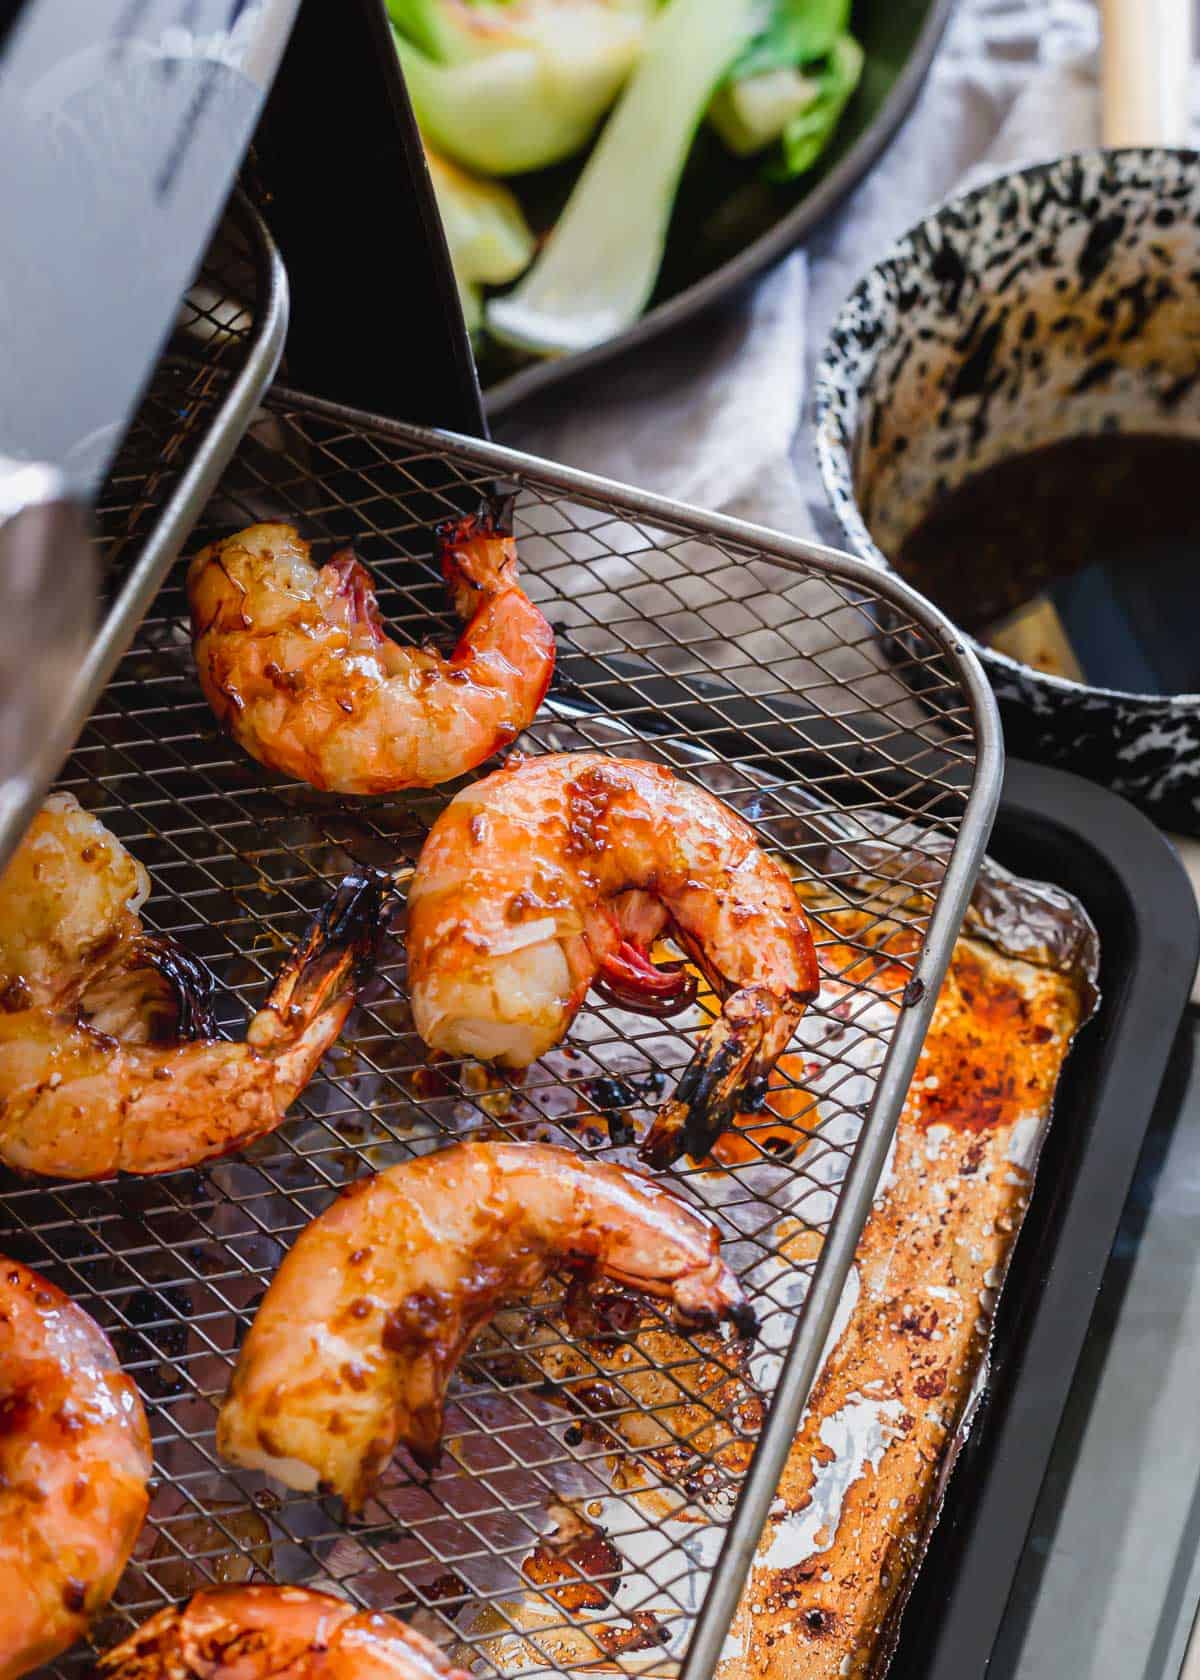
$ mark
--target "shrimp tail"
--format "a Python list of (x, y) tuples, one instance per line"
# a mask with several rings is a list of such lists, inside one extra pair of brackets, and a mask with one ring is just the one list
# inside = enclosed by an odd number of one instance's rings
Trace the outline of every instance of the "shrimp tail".
[(369, 573), (357, 558), (352, 546), (347, 546), (332, 557), (324, 569), (335, 581), (335, 593), (342, 603), (353, 626), (368, 635), (378, 645), (386, 639), (373, 582)]
[(160, 977), (167, 989), (172, 1008), (154, 1023), (151, 1039), (187, 1041), (217, 1036), (217, 1028), (212, 1006), (215, 989), (214, 977), (203, 962), (184, 951), (167, 936), (141, 933), (134, 944), (131, 968), (150, 969)]
[(629, 940), (623, 940), (616, 950), (604, 958), (592, 987), (608, 1001), (626, 1010), (662, 1018), (677, 1013), (694, 1003), (698, 988), (698, 977), (687, 965), (680, 963), (654, 964), (645, 951)]
[(516, 550), (513, 530), (514, 494), (485, 496), (474, 514), (442, 522), (434, 529), (437, 554), (445, 585), (452, 597), (456, 613), (464, 622), (470, 620), (483, 601), (516, 584), (517, 572)]
[[(383, 902), (387, 884), (385, 878), (373, 871), (347, 876), (312, 920), (304, 938), (283, 969), (269, 999), (250, 1024), (246, 1041), (261, 1051), (281, 1050), (301, 1042), (311, 1034), (324, 1038), (324, 1019), (331, 1010), (347, 1015), (355, 990), (370, 973), (383, 923)], [(296, 1039), (297, 1021), (304, 1023), (304, 1032)]]
[(773, 1030), (779, 1016), (778, 1001), (763, 988), (748, 987), (731, 994), (678, 1082), (674, 1098), (662, 1107), (638, 1149), (640, 1158), (657, 1169), (665, 1169), (685, 1154), (698, 1162), (706, 1156), (740, 1109), (756, 1106), (777, 1053)]

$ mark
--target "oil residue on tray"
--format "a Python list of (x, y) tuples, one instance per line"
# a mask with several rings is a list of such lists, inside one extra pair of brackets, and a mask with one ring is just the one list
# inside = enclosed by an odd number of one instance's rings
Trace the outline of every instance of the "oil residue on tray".
[(1154, 434), (1113, 433), (1073, 437), (1013, 456), (971, 476), (944, 496), (906, 537), (896, 559), (898, 570), (966, 629), (986, 640), (988, 629), (1045, 590), (1049, 592), (1090, 684), (1141, 692), (1176, 693), (1200, 688), (1200, 646), (1191, 630), (1196, 565), (1200, 557), (1200, 439)]

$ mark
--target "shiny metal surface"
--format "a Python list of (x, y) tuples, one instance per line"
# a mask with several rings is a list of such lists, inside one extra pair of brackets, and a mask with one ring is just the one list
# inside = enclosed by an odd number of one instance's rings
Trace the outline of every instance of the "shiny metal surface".
[[(81, 514), (59, 502), (57, 549), (43, 530), (36, 547), (38, 587), (52, 598), (39, 606), (43, 625), (54, 622), (50, 604), (66, 622), (61, 635), (25, 638), (52, 652), (34, 670), (39, 699), (35, 715), (5, 703), (5, 728), (16, 730), (0, 756), (0, 863), (7, 859), (134, 632), (275, 372), (288, 322), (286, 279), (264, 225), (246, 201), (237, 199), (181, 309), (168, 353), (157, 373), (101, 491), (96, 511), (97, 551), (94, 565), (82, 549)], [(97, 630), (88, 640), (97, 572), (104, 597), (99, 606)], [(16, 650), (1, 680), (20, 683)], [(0, 557), (8, 561), (12, 521), (0, 534)], [(61, 541), (64, 528), (73, 538), (73, 547)]]

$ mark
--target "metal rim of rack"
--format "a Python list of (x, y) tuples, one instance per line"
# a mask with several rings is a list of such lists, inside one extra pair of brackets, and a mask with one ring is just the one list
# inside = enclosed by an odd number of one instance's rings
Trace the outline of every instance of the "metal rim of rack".
[(978, 743), (974, 775), (953, 855), (946, 869), (913, 979), (918, 982), (918, 1001), (902, 1010), (791, 1340), (764, 1425), (689, 1643), (679, 1680), (710, 1680), (716, 1669), (782, 1469), (811, 1392), (859, 1240), (883, 1172), (900, 1113), (983, 857), (1000, 798), (1004, 756), (998, 708), (983, 668), (950, 619), (905, 582), (853, 556), (721, 514), (700, 512), (664, 497), (565, 466), (550, 465), (523, 452), (446, 432), (400, 424), (280, 388), (275, 400), (432, 450), (450, 450), (502, 479), (531, 474), (573, 500), (615, 503), (654, 525), (769, 551), (771, 559), (809, 574), (823, 573), (863, 585), (923, 628), (947, 656), (970, 702)]
[[(525, 501), (536, 510), (565, 514), (576, 507), (607, 512), (615, 523), (627, 521), (645, 540), (647, 553), (654, 554), (657, 537), (646, 537), (642, 525), (662, 534), (661, 551), (673, 554), (672, 542), (705, 544), (710, 556), (725, 563), (759, 558), (782, 576), (814, 581), (846, 604), (837, 609), (858, 614), (859, 619), (870, 619), (860, 603), (865, 600), (894, 614), (921, 636), (924, 651), (912, 664), (937, 669), (945, 692), (951, 693), (954, 703), (945, 702), (944, 721), (952, 720), (958, 732), (953, 739), (966, 745), (958, 751), (958, 781), (938, 781), (938, 773), (917, 769), (910, 770), (919, 791), (928, 782), (953, 792), (952, 842), (936, 889), (924, 892), (931, 909), (923, 922), (923, 943), (914, 959), (902, 1001), (896, 995), (886, 1006), (890, 1012), (887, 1036), (875, 1029), (873, 1035), (885, 1048), (863, 1076), (871, 1090), (851, 1141), (831, 1145), (848, 1162), (845, 1175), (829, 1193), (834, 1199), (833, 1213), (817, 1222), (823, 1227), (819, 1256), (812, 1270), (809, 1261), (787, 1256), (786, 1264), (794, 1273), (804, 1271), (811, 1280), (801, 1307), (787, 1309), (792, 1324), (787, 1350), (775, 1385), (772, 1399), (746, 1475), (739, 1476), (737, 1502), (730, 1520), (711, 1519), (710, 1528), (725, 1525), (716, 1562), (701, 1566), (708, 1576), (702, 1602), (689, 1610), (690, 1639), (682, 1657), (681, 1680), (706, 1680), (715, 1670), (771, 1500), (824, 1350), (859, 1235), (868, 1214), (898, 1117), (984, 850), (1000, 791), (1002, 749), (995, 701), (977, 660), (960, 640), (949, 620), (895, 577), (880, 572), (865, 562), (727, 517), (697, 512), (674, 502), (577, 471), (549, 464), (510, 449), (419, 427), (403, 425), (276, 387), (268, 398), (268, 412), (277, 419), (283, 443), (277, 438), (271, 445), (257, 436), (247, 441), (218, 490), (219, 510), (206, 518), (217, 522), (216, 529), (231, 529), (230, 520), (250, 510), (254, 519), (284, 516), (269, 509), (282, 505), (296, 510), (293, 517), (303, 519), (306, 493), (317, 483), (321, 489), (314, 493), (318, 503), (324, 493), (325, 507), (334, 509), (342, 529), (351, 517), (372, 527), (376, 537), (396, 545), (389, 552), (409, 556), (408, 546), (419, 526), (423, 533), (429, 524), (423, 512), (418, 516), (411, 510), (419, 504), (423, 508), (431, 496), (446, 494), (453, 474), (457, 489), (477, 491), (496, 480), (513, 480), (526, 491)], [(260, 906), (257, 912), (246, 908), (246, 899), (259, 903), (260, 887), (252, 883), (242, 889), (236, 868), (259, 872), (262, 881), (267, 881), (268, 857), (280, 859), (280, 883), (298, 910), (302, 902), (303, 887), (313, 888), (328, 875), (330, 858), (339, 846), (337, 819), (325, 805), (311, 810), (295, 801), (278, 801), (281, 824), (290, 824), (300, 819), (317, 839), (297, 838), (290, 827), (281, 826), (276, 837), (263, 814), (265, 801), (276, 797), (270, 781), (246, 780), (237, 748), (216, 748), (215, 728), (205, 709), (196, 710), (202, 721), (193, 728), (184, 712), (198, 703), (177, 602), (176, 577), (165, 580), (169, 603), (139, 646), (159, 660), (165, 673), (163, 693), (149, 698), (139, 694), (140, 685), (153, 681), (140, 666), (130, 668), (130, 676), (123, 680), (118, 673), (109, 710), (97, 723), (98, 734), (92, 743), (82, 741), (63, 781), (99, 796), (102, 809), (116, 809), (125, 821), (134, 851), (144, 829), (159, 830), (154, 839), (165, 860), (174, 869), (178, 852), (178, 867), (197, 874), (203, 873), (208, 884), (189, 889), (190, 876), (179, 876), (178, 926), (200, 927), (202, 923), (188, 922), (196, 907), (191, 902), (191, 891), (231, 895), (242, 921), (235, 924), (255, 932), (255, 918), (261, 923), (270, 914), (270, 921), (258, 931), (275, 934), (276, 916)], [(287, 1179), (277, 1186), (257, 1155), (246, 1171), (258, 1171), (291, 1209), (285, 1226), (259, 1224), (257, 1211), (243, 1221), (241, 1191), (214, 1189), (214, 1207), (221, 1197), (230, 1202), (232, 1223), (221, 1227), (228, 1267), (240, 1267), (238, 1288), (259, 1282), (263, 1269), (250, 1258), (242, 1259), (240, 1232), (249, 1231), (249, 1240), (277, 1243), (277, 1234), (292, 1231), (291, 1214), (309, 1217), (312, 1192), (322, 1192), (339, 1181), (320, 1161), (316, 1182)], [(168, 1242), (146, 1214), (127, 1263), (103, 1235), (99, 1237), (101, 1265), (119, 1261), (140, 1287), (165, 1287), (161, 1264), (149, 1265), (145, 1257), (154, 1253), (175, 1259), (175, 1247), (184, 1240), (173, 1236)], [(389, 1094), (380, 1113), (390, 1113), (396, 1103), (406, 1113), (406, 1104), (418, 1112), (422, 1122), (435, 1128), (430, 1134), (391, 1131), (390, 1122), (382, 1120), (385, 1141), (411, 1153), (408, 1142), (410, 1135), (419, 1144), (453, 1135), (433, 1108), (421, 1114), (425, 1101), (401, 1082), (407, 1068), (401, 1060), (383, 1062), (382, 1080)], [(426, 597), (405, 582), (382, 602), (385, 615), (404, 623), (408, 635), (422, 630), (422, 615), (429, 612)], [(605, 667), (605, 679), (592, 685), (594, 695), (611, 695), (624, 682), (622, 659), (638, 655), (639, 643), (632, 632), (622, 630), (619, 624), (612, 631), (624, 652)], [(13, 1196), (14, 1228), (39, 1241), (42, 1230), (51, 1230), (22, 1212), (27, 1203), (31, 1210), (38, 1206), (38, 1191)], [(728, 753), (721, 743), (736, 725), (736, 712), (720, 713), (721, 731), (714, 735), (717, 756), (724, 768), (738, 769), (744, 756)], [(207, 1353), (197, 1354), (205, 1369), (211, 1360), (225, 1358), (225, 1344), (214, 1343), (199, 1306), (185, 1322), (202, 1331)], [(274, 487), (257, 473), (259, 458), (268, 459), (272, 449), (286, 456), (286, 478)], [(166, 1275), (165, 1283), (192, 1286), (194, 1277), (198, 1300), (211, 1287), (202, 1281), (208, 1274), (184, 1269)], [(232, 853), (234, 874), (226, 875), (204, 868), (204, 860), (225, 854), (212, 850), (217, 841)], [(253, 1544), (232, 1538), (219, 1514), (205, 1519), (220, 1529), (231, 1547), (254, 1562)], [(312, 1124), (322, 1125), (329, 1113), (327, 1131), (336, 1140), (340, 1137), (336, 1109), (321, 1108), (315, 1096)], [(393, 511), (391, 531), (382, 516), (372, 515), (371, 509), (391, 497), (403, 504), (403, 521), (398, 522)], [(250, 852), (243, 858), (232, 837), (257, 820), (263, 826), (260, 839), (249, 838)], [(863, 783), (870, 795), (847, 807), (852, 814), (887, 803), (871, 781)], [(627, 704), (607, 699), (601, 702), (601, 711), (587, 716), (624, 722)], [(750, 755), (771, 760), (776, 751), (767, 736), (748, 735)], [(339, 1083), (329, 1080), (340, 1099), (361, 1107), (352, 1076)], [(140, 762), (138, 745), (143, 739), (158, 742), (161, 755), (148, 769)], [(71, 1208), (89, 1205), (81, 1198), (74, 1203), (68, 1197), (47, 1193), (57, 1204), (60, 1226), (63, 1212), (78, 1221), (80, 1215)], [(768, 1252), (755, 1229), (745, 1238), (751, 1248), (779, 1261), (783, 1253), (775, 1238)], [(872, 713), (873, 702), (864, 701), (855, 689), (860, 711), (851, 710), (852, 719), (863, 714), (879, 715), (882, 728), (891, 728), (891, 718), (885, 711)], [(453, 1562), (447, 1562), (440, 1537), (428, 1541), (425, 1556), (453, 1571)], [(156, 581), (166, 571), (166, 558), (179, 545), (183, 514), (172, 544), (161, 543)], [(569, 644), (580, 671), (588, 670), (593, 654), (586, 651), (585, 638)], [(648, 703), (639, 689), (632, 727), (634, 745), (650, 746), (653, 743), (637, 733), (640, 713)], [(325, 1531), (306, 1540), (311, 1531), (281, 1528), (284, 1537), (314, 1548)], [(296, 1116), (267, 1142), (281, 1150), (289, 1148), (287, 1133), (290, 1124), (299, 1130), (303, 1122)], [(174, 773), (182, 768), (196, 782), (197, 801), (193, 806)], [(430, 490), (420, 475), (433, 465), (446, 474), (439, 491)], [(365, 1164), (378, 1165), (378, 1156), (368, 1156), (365, 1145), (349, 1149), (360, 1172)], [(174, 1442), (172, 1402), (160, 1402), (168, 1443)], [(210, 911), (210, 934), (214, 940), (226, 938), (227, 923)], [(410, 507), (396, 487), (404, 473), (413, 481), (414, 498)], [(308, 431), (295, 450), (286, 441), (288, 426), (308, 427)], [(321, 456), (322, 437), (342, 434), (342, 441), (362, 448), (337, 447), (330, 443), (326, 457)], [(463, 1081), (459, 1095), (474, 1110), (489, 1113)], [(847, 981), (846, 989), (870, 1002), (870, 982)], [(808, 1175), (807, 1156), (785, 1170), (799, 1181)], [(243, 1327), (248, 1313), (244, 1298), (227, 1310)], [(730, 681), (705, 653), (702, 669), (721, 681)], [(82, 1265), (78, 1274), (66, 1248), (64, 1266), (72, 1279), (91, 1275)], [(643, 1409), (643, 1402), (629, 1399), (629, 1389), (617, 1383), (625, 1398), (619, 1405), (633, 1411)], [(144, 798), (140, 794), (129, 798), (123, 790), (128, 783), (139, 787), (146, 776), (150, 778)], [(475, 1595), (490, 1607), (498, 1599), (498, 1589), (480, 1589)], [(183, 849), (187, 834), (202, 836), (203, 844), (194, 854)], [(570, 1671), (557, 1658), (547, 1658), (539, 1667), (561, 1673)], [(436, 574), (425, 566), (421, 590), (438, 587)], [(849, 1099), (833, 1087), (828, 1106), (835, 1111)], [(392, 1581), (403, 1580), (406, 1564), (385, 1565)], [(493, 1550), (491, 1541), (485, 1547), (490, 1557), (508, 1564), (508, 1550)], [(190, 1473), (179, 1472), (179, 1484), (194, 1505), (198, 1499), (188, 1491)], [(107, 672), (115, 663), (120, 649), (107, 649), (102, 669)], [(871, 629), (862, 631), (864, 646), (870, 634), (877, 642), (882, 634), (877, 619)], [(689, 727), (667, 708), (682, 741)], [(191, 514), (197, 510), (203, 491), (196, 490), (187, 498)], [(538, 1637), (510, 1626), (539, 1653)], [(629, 1447), (629, 1456), (639, 1464), (650, 1449)], [(89, 1299), (99, 1302), (106, 1298), (104, 1286), (91, 1287)], [(147, 910), (152, 915), (167, 893), (152, 895)], [(646, 1518), (649, 1532), (662, 1533), (659, 1518)], [(293, 1152), (300, 1164), (307, 1164), (308, 1154), (298, 1144)], [(117, 1195), (110, 1196), (115, 1218), (124, 1218)], [(153, 721), (169, 706), (171, 723), (167, 726)], [(619, 546), (608, 546), (606, 553), (616, 564), (622, 552)], [(543, 595), (543, 603), (555, 598), (572, 605), (578, 604), (564, 593), (562, 596)], [(165, 1525), (155, 1533), (170, 1535), (170, 1515), (157, 1520)], [(814, 1138), (827, 1123), (823, 1116), (812, 1122)], [(822, 799), (836, 800), (836, 787), (822, 788)], [(154, 594), (155, 583), (146, 583), (142, 605)], [(538, 1423), (534, 1412), (521, 1402), (531, 1427)], [(840, 1070), (840, 1051), (830, 1051), (831, 1065)], [(270, 894), (281, 890), (279, 884), (261, 885), (261, 892)], [(212, 1498), (204, 1512), (220, 1513), (219, 1502)], [(134, 696), (128, 713), (121, 683)], [(383, 1027), (394, 1036), (400, 1031), (388, 1017)], [(190, 1202), (180, 1200), (178, 1218), (183, 1220)], [(697, 704), (707, 704), (699, 690), (689, 690)], [(367, 1555), (379, 1563), (379, 1554), (366, 1541)], [(353, 1537), (353, 1531), (334, 1523), (336, 1533)], [(524, 574), (537, 577), (536, 564), (526, 564)], [(471, 1634), (468, 1641), (477, 1647), (486, 1636)], [(469, 1526), (477, 1546), (484, 1545), (475, 1526)], [(388, 606), (400, 604), (406, 617), (401, 619)], [(470, 1477), (486, 1477), (487, 1472), (462, 1469)], [(155, 1574), (149, 1571), (155, 1591), (164, 1592)], [(201, 1453), (209, 1464), (217, 1466), (206, 1446)], [(58, 1257), (52, 1239), (46, 1239), (49, 1254)], [(164, 1481), (169, 1483), (174, 1473), (169, 1468), (161, 1472)], [(194, 1436), (189, 1432), (182, 1437), (191, 1451)], [(219, 1302), (225, 1298), (214, 1283), (212, 1293)], [(678, 1604), (672, 1584), (663, 1589)], [(755, 1284), (768, 1293), (773, 1286), (770, 1277), (766, 1285)], [(191, 1398), (209, 1403), (198, 1389)], [(120, 1308), (120, 1324), (132, 1324)], [(410, 1588), (423, 1604), (422, 1588)], [(180, 690), (177, 683), (191, 681), (192, 688)], [(247, 804), (243, 790), (256, 789)], [(457, 1632), (449, 1616), (443, 1618), (452, 1632)], [(732, 605), (739, 604), (734, 594), (724, 597)], [(168, 918), (176, 914), (170, 903), (165, 907)], [(254, 956), (259, 972), (270, 972)], [(378, 1071), (367, 1057), (371, 1078)], [(820, 751), (808, 740), (804, 750)], [(547, 1602), (563, 1603), (550, 1592)], [(361, 1042), (374, 1046), (376, 1039), (365, 1037)], [(384, 469), (397, 464), (397, 471), (390, 475)], [(104, 731), (111, 726), (113, 747)], [(616, 1027), (617, 1035), (627, 1035), (627, 1028)], [(707, 745), (709, 732), (702, 732), (702, 745)], [(609, 1429), (610, 1436), (620, 1439), (619, 1430)], [(612, 595), (611, 601), (622, 602), (619, 592)], [(183, 757), (186, 743), (193, 759)], [(203, 801), (217, 799), (216, 806), (206, 806)], [(325, 848), (309, 855), (307, 847)], [(478, 1652), (483, 1661), (492, 1661), (483, 1651)], [(567, 556), (573, 554), (569, 544), (562, 551)], [(88, 752), (96, 753), (94, 770)], [(563, 1623), (569, 1622), (567, 1610), (563, 1610)], [(226, 772), (226, 785), (222, 788), (221, 775)], [(437, 1509), (452, 1514), (449, 1505)], [(392, 831), (382, 824), (387, 839)], [(761, 1265), (761, 1258), (754, 1258), (753, 1266)], [(601, 613), (596, 622), (607, 624)], [(402, 1003), (402, 994), (396, 989), (396, 998)], [(768, 1195), (765, 1200), (780, 1211)], [(616, 589), (605, 580), (603, 588)], [(109, 1203), (94, 1202), (93, 1209)], [(243, 947), (233, 946), (239, 957)], [(420, 1519), (432, 1525), (435, 1518)]]
[[(230, 215), (247, 240), (257, 277), (243, 364), (230, 378), (171, 493), (139, 545), (135, 562), (123, 576), (116, 594), (103, 616), (64, 700), (59, 720), (32, 752), (21, 777), (7, 787), (0, 808), (0, 867), (7, 861), (144, 618), (169, 569), (244, 434), (280, 363), (288, 324), (288, 283), (282, 260), (259, 212), (239, 188), (230, 201)], [(211, 398), (216, 372), (197, 365), (191, 395), (198, 403)]]

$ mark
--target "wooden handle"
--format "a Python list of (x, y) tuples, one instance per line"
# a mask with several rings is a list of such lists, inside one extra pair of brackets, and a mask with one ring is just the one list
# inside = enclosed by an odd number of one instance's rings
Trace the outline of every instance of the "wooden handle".
[(1085, 682), (1085, 675), (1055, 606), (1047, 595), (1039, 595), (1001, 624), (990, 629), (985, 638), (988, 645), (1038, 670), (1077, 682)]
[(1192, 17), (1191, 0), (1102, 0), (1103, 42), (1102, 60), (1103, 140), (1109, 146), (1144, 145), (1184, 146), (1189, 141), (1191, 109)]

